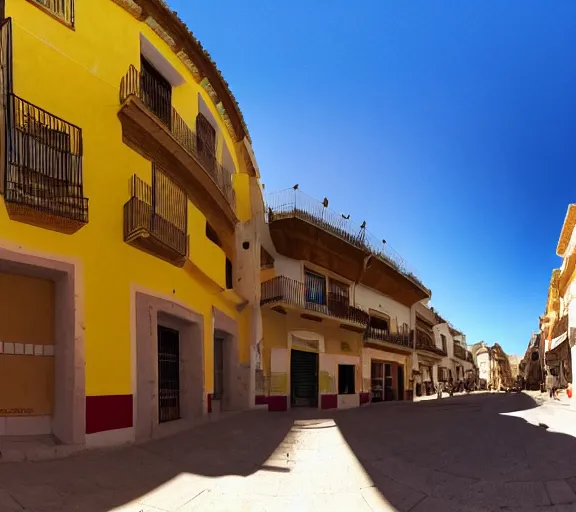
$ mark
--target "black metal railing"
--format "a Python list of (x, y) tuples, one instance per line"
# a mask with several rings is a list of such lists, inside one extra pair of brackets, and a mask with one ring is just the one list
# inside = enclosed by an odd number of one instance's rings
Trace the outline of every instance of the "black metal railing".
[(140, 99), (155, 116), (164, 124), (178, 144), (189, 154), (198, 161), (204, 170), (211, 178), (233, 208), (235, 208), (235, 192), (232, 185), (232, 173), (218, 162), (215, 155), (204, 148), (211, 147), (210, 142), (201, 140), (199, 134), (190, 128), (172, 105), (164, 86), (155, 80), (151, 74), (141, 73), (132, 64), (126, 75), (121, 79), (120, 90), (120, 104), (124, 103), (131, 95)]
[(446, 355), (446, 352), (440, 348), (436, 346), (433, 335), (425, 332), (419, 329), (416, 329), (416, 339), (415, 348), (418, 350), (423, 350), (441, 355)]
[(52, 13), (55, 16), (60, 19), (65, 23), (73, 27), (74, 25), (74, 0), (33, 0), (33, 1)]
[(412, 347), (409, 334), (392, 333), (387, 330), (370, 327), (368, 327), (364, 334), (364, 340), (371, 340), (382, 341), (410, 348)]
[(318, 294), (318, 290), (312, 290), (303, 283), (283, 276), (279, 276), (261, 284), (261, 305), (276, 303), (284, 303), (353, 323), (366, 326), (369, 319), (368, 313), (357, 307), (350, 305), (348, 296), (334, 292)]
[(158, 347), (157, 358), (158, 356), (158, 377), (157, 381), (158, 391), (158, 419), (160, 423), (178, 420), (181, 416), (180, 411), (180, 341), (178, 331), (158, 325), (157, 329)]
[(466, 349), (459, 344), (455, 342), (454, 343), (453, 347), (454, 355), (455, 357), (465, 361), (467, 358)]
[(153, 237), (162, 244), (184, 258), (188, 256), (187, 211), (187, 198), (185, 193), (161, 171), (155, 168), (153, 172), (153, 183), (151, 187), (136, 176), (132, 177), (130, 186), (131, 190), (131, 197), (124, 207), (124, 234), (126, 242), (132, 240), (140, 233), (144, 232)]
[(83, 223), (88, 222), (88, 200), (83, 194), (82, 161), (82, 133), (81, 129), (13, 94), (8, 94), (7, 101), (8, 130), (7, 135), (8, 156), (5, 177), (5, 199), (7, 203), (18, 204)]
[(268, 195), (266, 199), (266, 209), (267, 221), (271, 223), (282, 218), (293, 217), (301, 219), (322, 229), (362, 250), (370, 253), (380, 259), (425, 290), (427, 289), (413, 271), (409, 269), (404, 259), (382, 240), (379, 240), (367, 231), (365, 222), (358, 226), (346, 216), (331, 210), (322, 202), (317, 201), (297, 189), (292, 188)]

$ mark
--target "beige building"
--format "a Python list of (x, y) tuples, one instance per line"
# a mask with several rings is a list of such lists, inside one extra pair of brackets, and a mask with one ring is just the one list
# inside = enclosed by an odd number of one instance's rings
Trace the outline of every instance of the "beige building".
[(356, 226), (348, 219), (328, 209), (328, 200), (316, 201), (302, 193), (297, 187), (267, 197), (267, 222), (269, 230), (262, 230), (261, 306), (263, 339), (261, 345), (256, 404), (268, 406), (269, 411), (280, 411), (302, 406), (326, 409), (355, 407), (372, 401), (412, 399), (413, 381), (413, 344), (411, 307), (420, 300), (430, 297), (431, 292), (406, 268), (404, 262), (379, 241), (372, 240), (364, 225)]

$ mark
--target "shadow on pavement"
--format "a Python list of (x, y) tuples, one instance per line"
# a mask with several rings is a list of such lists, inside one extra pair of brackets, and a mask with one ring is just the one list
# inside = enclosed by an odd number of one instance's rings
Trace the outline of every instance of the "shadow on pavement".
[[(266, 463), (272, 454), (282, 443), (293, 426), (295, 419), (309, 419), (318, 417), (317, 410), (301, 410), (295, 414), (252, 411), (231, 416), (220, 421), (206, 424), (177, 435), (130, 447), (88, 452), (65, 459), (37, 462), (0, 464), (0, 512), (24, 510), (32, 512), (49, 512), (56, 511), (103, 512), (119, 507), (149, 493), (182, 474), (199, 475), (205, 477), (218, 477), (230, 475), (247, 476), (257, 471), (285, 473), (287, 469)], [(197, 483), (200, 493), (208, 478)]]
[[(367, 473), (356, 491), (370, 503), (367, 494), (379, 493), (394, 509), (411, 511), (496, 510), (502, 508), (546, 506), (559, 499), (554, 493), (563, 493), (570, 500), (576, 485), (576, 440), (571, 436), (553, 433), (506, 413), (525, 410), (528, 415), (537, 404), (524, 393), (461, 396), (418, 403), (387, 403), (345, 411), (298, 410), (287, 413), (247, 412), (168, 438), (129, 448), (90, 453), (64, 460), (33, 463), (0, 463), (0, 510), (27, 510), (37, 512), (68, 511), (101, 512), (110, 510), (152, 493), (146, 504), (168, 510), (178, 509), (178, 496), (171, 496), (175, 503), (154, 502), (154, 491), (175, 479), (183, 478), (181, 487), (192, 497), (203, 492), (213, 477), (261, 475), (254, 484), (266, 493), (265, 486), (289, 477), (295, 466), (290, 459), (302, 460), (303, 452), (317, 450), (311, 465), (325, 471), (318, 481), (330, 480), (328, 489), (320, 492), (351, 492), (345, 481), (351, 470), (339, 472), (340, 455), (346, 444)], [(322, 436), (333, 436), (325, 457)], [(554, 489), (544, 482), (561, 481)], [(333, 442), (335, 430), (341, 442)], [(133, 511), (149, 511), (143, 505)], [(340, 450), (337, 457), (330, 454), (331, 450)], [(3, 497), (10, 506), (3, 507)]]
[[(536, 421), (538, 404), (527, 394), (499, 394), (464, 395), (418, 403), (403, 409), (400, 415), (400, 408), (379, 411), (377, 406), (362, 410), (359, 415), (339, 414), (337, 423), (345, 439), (383, 497), (396, 509), (416, 512), (476, 510), (528, 510), (576, 500), (576, 465), (576, 439), (569, 435), (554, 433), (530, 423), (525, 418), (507, 415), (521, 410)], [(544, 482), (555, 481), (552, 487)]]

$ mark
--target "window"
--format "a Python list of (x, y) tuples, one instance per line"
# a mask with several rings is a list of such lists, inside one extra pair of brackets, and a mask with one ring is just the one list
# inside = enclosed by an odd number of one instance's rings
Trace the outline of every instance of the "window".
[(448, 371), (447, 368), (443, 367), (439, 367), (438, 370), (438, 380), (444, 382), (448, 380), (447, 375), (448, 375)]
[(326, 305), (326, 280), (324, 276), (305, 269), (305, 284), (306, 302), (322, 305)]
[(205, 233), (207, 238), (219, 247), (221, 247), (221, 243), (219, 238), (218, 235), (213, 227), (207, 222), (206, 223), (206, 229)]
[(441, 334), (442, 348), (444, 352), (447, 352), (447, 340), (445, 335), (443, 334)]
[(66, 24), (72, 27), (74, 26), (74, 0), (33, 0), (33, 3), (37, 4), (51, 13)]
[(349, 285), (331, 278), (329, 281), (328, 306), (332, 313), (341, 316), (346, 316), (349, 308)]
[(203, 164), (207, 166), (209, 171), (213, 170), (215, 159), (216, 161), (216, 132), (214, 128), (203, 114), (199, 113), (196, 119), (196, 140), (198, 156), (199, 156)]
[(338, 367), (338, 394), (342, 395), (351, 394), (355, 394), (355, 365), (340, 364)]
[(45, 176), (69, 182), (78, 177), (73, 175), (72, 168), (73, 159), (70, 134), (50, 127), (43, 124), (33, 117), (34, 113), (19, 113), (13, 142), (16, 149), (18, 165), (37, 172)]
[(349, 298), (349, 285), (334, 279), (330, 279), (329, 284), (331, 298), (338, 300), (342, 300), (347, 302)]
[[(152, 206), (154, 214), (176, 227), (183, 233), (187, 233), (187, 222), (188, 218), (187, 209), (187, 197), (185, 191), (179, 187), (176, 183), (154, 163), (152, 175)], [(168, 227), (165, 241), (170, 240), (170, 231)], [(163, 229), (167, 229), (165, 225)]]
[(233, 287), (233, 268), (231, 260), (228, 258), (226, 258), (225, 278), (226, 282), (226, 288), (228, 289), (232, 289)]
[(376, 329), (387, 332), (389, 332), (389, 319), (383, 316), (379, 316), (371, 310), (370, 313), (370, 317), (369, 324), (371, 328)]
[(272, 256), (261, 246), (260, 254), (261, 260), (261, 269), (265, 269), (274, 268), (274, 260)]

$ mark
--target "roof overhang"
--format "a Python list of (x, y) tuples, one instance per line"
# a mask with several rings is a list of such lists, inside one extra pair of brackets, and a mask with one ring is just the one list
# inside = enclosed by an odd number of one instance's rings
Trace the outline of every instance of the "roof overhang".
[(558, 256), (563, 257), (563, 256), (567, 249), (572, 235), (573, 230), (576, 224), (576, 204), (569, 204), (560, 235), (557, 247), (556, 252)]

